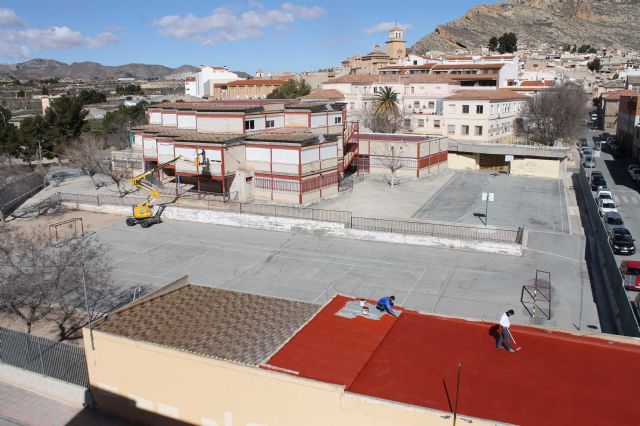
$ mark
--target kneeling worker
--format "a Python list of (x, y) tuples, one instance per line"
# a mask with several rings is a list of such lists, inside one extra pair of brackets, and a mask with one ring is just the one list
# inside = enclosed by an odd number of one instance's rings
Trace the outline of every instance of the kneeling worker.
[(387, 296), (382, 298), (378, 300), (376, 307), (379, 311), (384, 312), (386, 312), (393, 316), (397, 316), (394, 311), (393, 308), (394, 304), (395, 296), (391, 295), (393, 296)]

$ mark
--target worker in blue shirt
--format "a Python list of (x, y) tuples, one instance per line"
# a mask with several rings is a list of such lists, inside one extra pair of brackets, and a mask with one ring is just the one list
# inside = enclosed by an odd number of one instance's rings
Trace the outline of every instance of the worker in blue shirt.
[(384, 312), (386, 312), (393, 316), (397, 316), (394, 311), (393, 308), (394, 304), (395, 296), (391, 295), (393, 296), (387, 296), (382, 298), (378, 300), (376, 307), (379, 311)]

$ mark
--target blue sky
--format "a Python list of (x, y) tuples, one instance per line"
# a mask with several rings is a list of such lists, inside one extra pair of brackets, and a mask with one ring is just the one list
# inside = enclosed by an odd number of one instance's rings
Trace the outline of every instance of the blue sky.
[[(0, 63), (20, 62), (33, 58), (54, 59), (65, 62), (95, 61), (108, 65), (131, 63), (160, 64), (175, 67), (183, 64), (198, 65), (226, 65), (231, 69), (253, 73), (258, 66), (268, 72), (309, 70), (338, 65), (341, 60), (351, 55), (368, 53), (376, 42), (383, 46), (387, 36), (385, 29), (394, 21), (407, 28), (405, 35), (409, 46), (441, 24), (461, 16), (470, 8), (482, 2), (476, 0), (368, 1), (329, 0), (325, 1), (273, 1), (127, 0), (2, 0), (0, 4)], [(393, 16), (387, 14), (392, 8), (397, 9)]]

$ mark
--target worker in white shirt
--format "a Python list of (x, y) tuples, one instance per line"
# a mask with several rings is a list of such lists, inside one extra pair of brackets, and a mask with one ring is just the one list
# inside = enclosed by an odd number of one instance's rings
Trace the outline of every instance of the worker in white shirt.
[(515, 314), (513, 310), (509, 310), (502, 314), (499, 322), (500, 326), (499, 335), (497, 343), (497, 348), (502, 349), (503, 341), (506, 348), (509, 352), (517, 352), (511, 348), (511, 337), (509, 329), (510, 327), (510, 322), (509, 317)]

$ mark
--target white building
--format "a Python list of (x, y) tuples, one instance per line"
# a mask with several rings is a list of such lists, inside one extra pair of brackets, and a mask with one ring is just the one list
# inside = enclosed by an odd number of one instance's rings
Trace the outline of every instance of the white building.
[(194, 76), (185, 78), (185, 94), (202, 98), (207, 98), (211, 95), (211, 91), (216, 84), (225, 83), (241, 79), (238, 75), (230, 71), (225, 67), (220, 67), (202, 66), (199, 72), (195, 73)]
[(400, 108), (405, 120), (403, 128), (412, 129), (414, 133), (436, 135), (441, 135), (443, 117), (442, 112), (443, 99), (454, 92), (460, 87), (460, 83), (451, 79), (445, 75), (348, 75), (334, 79), (322, 84), (322, 88), (326, 90), (336, 90), (343, 93), (348, 112), (351, 120), (358, 120), (362, 122), (365, 115), (371, 111), (378, 90), (384, 87), (390, 87), (397, 93)]
[(505, 89), (499, 89), (494, 91), (480, 90), (460, 90), (444, 98), (444, 125), (445, 135), (454, 140), (462, 142), (489, 143), (509, 143), (514, 141), (516, 130), (516, 120), (526, 104), (527, 96)]

